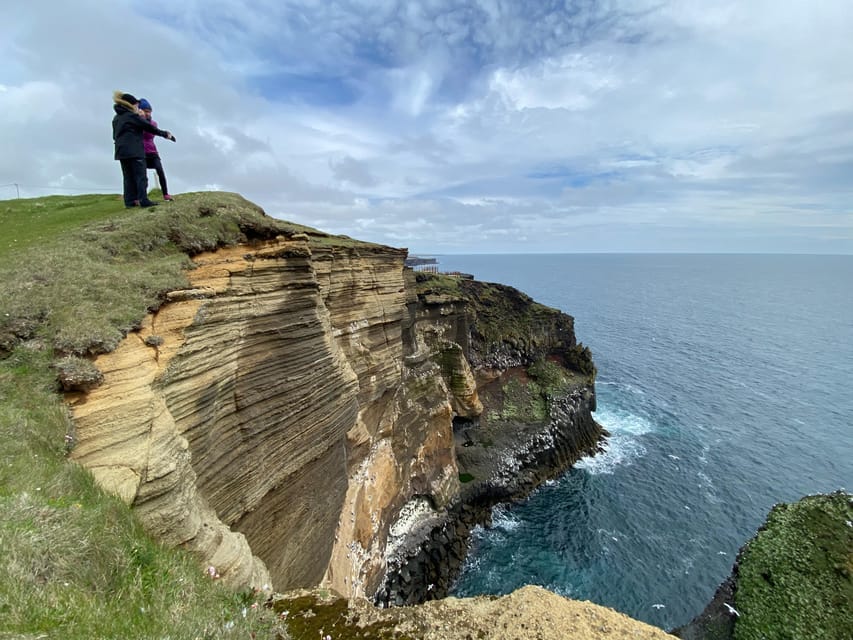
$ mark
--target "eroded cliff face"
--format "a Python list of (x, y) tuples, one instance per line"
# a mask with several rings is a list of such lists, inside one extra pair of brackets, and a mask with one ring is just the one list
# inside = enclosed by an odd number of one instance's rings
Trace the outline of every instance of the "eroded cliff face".
[(408, 535), (386, 553), (386, 574), (374, 600), (383, 605), (413, 604), (445, 597), (467, 553), (467, 543), (473, 526), (489, 522), (493, 505), (522, 498), (546, 480), (561, 474), (583, 455), (595, 453), (605, 432), (591, 417), (595, 407), (594, 381), (595, 371), (589, 350), (576, 342), (572, 317), (537, 303), (517, 290), (505, 286), (478, 282), (468, 277), (437, 276), (418, 273), (416, 287), (418, 295), (412, 341), (423, 346), (442, 367), (443, 375), (454, 394), (473, 388), (477, 393), (477, 410), (469, 412), (457, 406), (453, 432), (460, 483), (459, 496), (447, 509), (424, 503), (409, 503), (405, 517)]
[[(593, 447), (602, 433), (589, 415), (594, 405), (591, 372), (580, 372), (577, 347), (569, 317), (537, 305), (517, 292), (508, 296), (517, 327), (506, 328), (507, 309), (498, 309), (507, 292), (464, 282), (436, 294), (404, 267), (405, 250), (303, 234), (196, 255), (190, 290), (177, 291), (113, 352), (96, 358), (105, 381), (92, 391), (68, 394), (76, 430), (73, 457), (91, 470), (98, 482), (134, 507), (148, 531), (161, 540), (192, 550), (232, 585), (285, 589), (325, 584), (347, 597), (373, 597), (404, 564), (451, 524), (463, 543), (469, 521), (453, 518), (474, 503), (482, 512), (494, 501), (522, 494)], [(576, 374), (534, 419), (516, 418), (508, 409), (514, 388), (529, 389), (529, 366), (540, 360)], [(540, 387), (531, 397), (538, 403), (546, 394)]]
[(441, 503), (451, 500), (458, 488), (451, 433), (451, 402), (437, 365), (428, 360), (404, 370), (402, 334), (412, 296), (403, 279), (404, 252), (388, 248), (310, 246), (307, 237), (297, 241), (276, 240), (253, 247), (236, 247), (196, 256), (190, 290), (170, 293), (170, 300), (114, 351), (95, 360), (105, 382), (88, 393), (69, 394), (76, 430), (75, 459), (89, 468), (102, 485), (132, 504), (151, 533), (168, 543), (190, 547), (232, 584), (285, 588), (319, 584), (325, 573), (346, 592), (381, 568), (383, 537), (400, 507), (415, 490)]

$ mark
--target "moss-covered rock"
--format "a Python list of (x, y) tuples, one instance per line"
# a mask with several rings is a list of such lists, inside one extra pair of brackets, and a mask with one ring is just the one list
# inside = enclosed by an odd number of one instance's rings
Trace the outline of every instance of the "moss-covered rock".
[(57, 373), (57, 378), (64, 391), (85, 391), (99, 386), (103, 381), (103, 374), (91, 360), (74, 356), (67, 356), (57, 361), (54, 366)]
[(358, 613), (350, 609), (347, 600), (323, 588), (311, 591), (290, 593), (276, 599), (271, 605), (285, 623), (291, 638), (319, 639), (330, 638), (337, 640), (351, 639), (390, 640), (411, 640), (411, 636), (396, 631), (393, 620), (375, 620), (368, 622), (361, 622)]
[(735, 607), (739, 613), (736, 623), (734, 636), (736, 640), (768, 640), (788, 638), (819, 638), (823, 640), (848, 640), (853, 632), (853, 495), (840, 491), (829, 495), (809, 496), (793, 504), (778, 504), (770, 513), (765, 525), (743, 551), (739, 563), (735, 596)]
[(779, 504), (772, 509), (760, 530), (740, 551), (731, 576), (719, 587), (712, 601), (703, 612), (688, 624), (670, 632), (685, 640), (849, 640), (853, 625), (853, 496), (842, 490), (832, 494), (809, 496), (793, 504)]

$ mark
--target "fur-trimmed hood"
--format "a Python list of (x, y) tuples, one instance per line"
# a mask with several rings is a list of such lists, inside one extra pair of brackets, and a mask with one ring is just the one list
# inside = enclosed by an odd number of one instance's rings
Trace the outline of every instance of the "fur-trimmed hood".
[(113, 92), (113, 99), (116, 107), (123, 107), (133, 112), (137, 112), (136, 105), (129, 102), (123, 99), (125, 92), (119, 91), (118, 90)]

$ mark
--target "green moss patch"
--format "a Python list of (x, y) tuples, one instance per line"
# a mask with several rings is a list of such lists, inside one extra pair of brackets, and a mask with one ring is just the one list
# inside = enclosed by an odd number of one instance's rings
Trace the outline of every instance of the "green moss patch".
[(852, 495), (842, 492), (824, 496), (812, 496), (790, 505), (777, 505), (770, 513), (766, 524), (744, 550), (739, 565), (735, 603), (739, 614), (735, 628), (735, 640), (765, 640), (803, 638), (819, 638), (823, 640), (848, 640), (853, 629), (853, 501)]
[(531, 379), (523, 383), (518, 377), (511, 377), (503, 387), (503, 399), (499, 409), (493, 416), (502, 421), (511, 421), (529, 424), (542, 422), (548, 418), (548, 405), (547, 400), (539, 384)]
[[(505, 343), (517, 348), (533, 351), (551, 341), (555, 336), (548, 330), (561, 315), (559, 311), (536, 302), (518, 290), (504, 285), (460, 279), (459, 283), (466, 300), (470, 303), (473, 310), (476, 330), (487, 350)], [(571, 323), (570, 317), (561, 316)]]
[(461, 279), (454, 276), (439, 274), (435, 274), (424, 272), (417, 272), (415, 275), (416, 289), (418, 296), (428, 303), (457, 300), (462, 300), (462, 290), (460, 286)]

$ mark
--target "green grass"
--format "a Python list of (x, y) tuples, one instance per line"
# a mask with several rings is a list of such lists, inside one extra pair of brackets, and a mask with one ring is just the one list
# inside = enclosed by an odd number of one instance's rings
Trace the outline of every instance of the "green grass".
[(248, 237), (290, 232), (287, 224), (264, 217), (256, 207), (234, 194), (185, 194), (175, 202), (147, 210), (139, 209), (127, 210), (111, 196), (80, 196), (80, 205), (73, 204), (74, 198), (45, 198), (34, 201), (7, 201), (5, 217), (16, 217), (13, 233), (0, 249), (0, 351), (7, 351), (19, 341), (36, 338), (46, 341), (47, 347), (65, 355), (86, 355), (112, 351), (127, 333), (136, 327), (147, 312), (160, 306), (163, 292), (186, 285), (185, 270), (192, 265), (186, 255), (238, 242)]
[(0, 243), (0, 257), (26, 249), (34, 245), (52, 241), (67, 232), (77, 229), (84, 224), (101, 220), (132, 216), (132, 212), (125, 210), (121, 195), (82, 195), (80, 196), (53, 196), (41, 198), (8, 200), (0, 201), (0, 226), (3, 230), (3, 239)]
[(500, 411), (495, 414), (494, 418), (503, 421), (519, 422), (529, 424), (544, 422), (548, 417), (548, 400), (541, 386), (532, 379), (525, 382), (513, 377), (502, 387), (503, 399)]
[(775, 640), (803, 638), (819, 638), (823, 640), (848, 640), (853, 629), (853, 496), (842, 491), (830, 495), (810, 496), (790, 505), (778, 505), (770, 513), (766, 524), (743, 552), (739, 565), (735, 605), (740, 614), (735, 623), (735, 640)]
[(88, 473), (65, 457), (73, 441), (73, 425), (58, 392), (57, 374), (88, 377), (87, 355), (110, 350), (154, 308), (160, 306), (165, 291), (185, 284), (190, 254), (235, 242), (290, 232), (288, 224), (263, 216), (258, 208), (233, 194), (189, 194), (153, 210), (126, 210), (117, 196), (54, 197), (0, 202), (0, 222), (5, 227), (0, 250), (0, 637), (125, 638), (286, 638), (274, 612), (256, 604), (252, 593), (236, 593), (207, 578), (195, 559), (181, 551), (162, 547), (147, 537), (128, 506), (101, 491)]
[(236, 593), (208, 580), (196, 560), (182, 552), (161, 547), (146, 535), (127, 506), (100, 491), (87, 471), (66, 460), (66, 435), (71, 431), (67, 410), (58, 397), (48, 351), (21, 346), (0, 363), (0, 633), (21, 637), (57, 633), (64, 638), (137, 638), (160, 637), (183, 638), (246, 638), (252, 630), (270, 637), (277, 623), (272, 612), (250, 606), (251, 594)]

